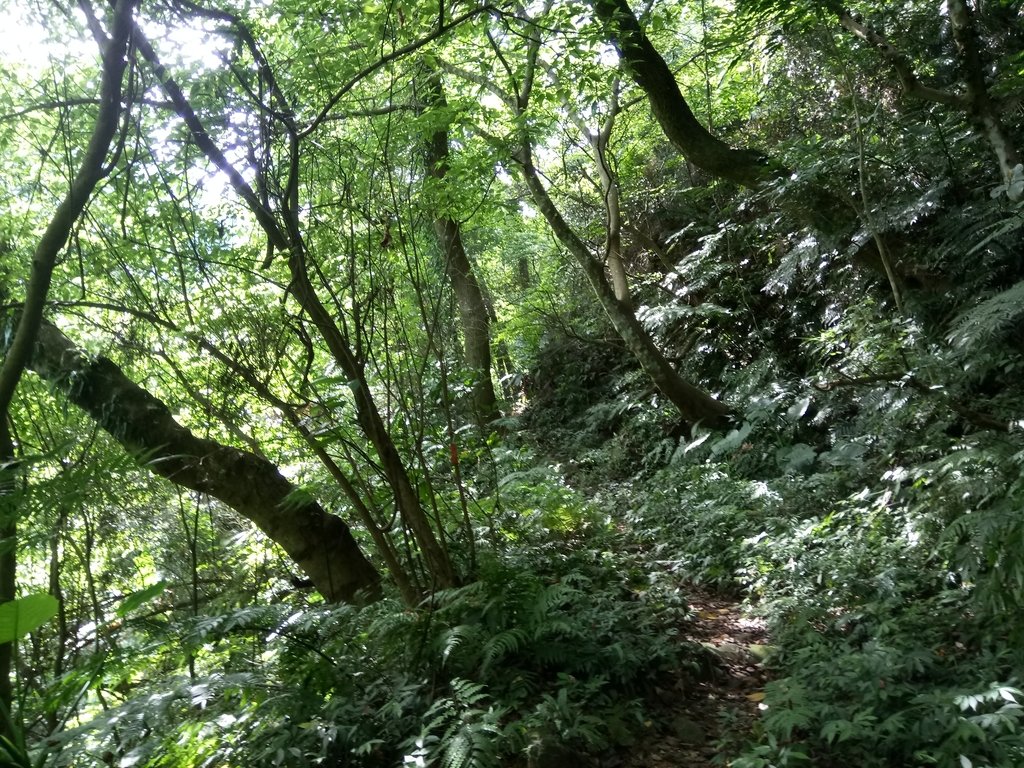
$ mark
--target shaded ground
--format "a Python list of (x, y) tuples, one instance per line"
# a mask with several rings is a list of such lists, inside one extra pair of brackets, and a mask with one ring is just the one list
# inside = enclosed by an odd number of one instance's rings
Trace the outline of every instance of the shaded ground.
[(725, 766), (728, 756), (719, 752), (745, 739), (758, 716), (758, 703), (766, 678), (760, 663), (766, 649), (765, 629), (760, 621), (746, 618), (736, 601), (690, 588), (686, 597), (694, 612), (694, 622), (687, 632), (689, 639), (699, 642), (707, 649), (707, 668), (701, 672), (702, 681), (689, 678), (672, 681), (662, 693), (664, 732), (653, 737), (623, 763), (628, 768), (699, 768), (703, 766)]

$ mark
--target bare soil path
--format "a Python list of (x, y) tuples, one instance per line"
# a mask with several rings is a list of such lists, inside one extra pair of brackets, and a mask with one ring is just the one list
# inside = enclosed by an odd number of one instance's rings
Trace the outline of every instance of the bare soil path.
[(664, 709), (659, 719), (665, 723), (662, 735), (653, 736), (623, 763), (626, 768), (697, 768), (727, 765), (731, 745), (737, 745), (749, 735), (756, 721), (766, 675), (761, 663), (767, 650), (765, 629), (762, 622), (746, 617), (737, 601), (691, 587), (688, 591), (688, 600), (693, 611), (693, 622), (686, 630), (688, 639), (700, 642), (706, 651), (707, 666), (695, 680), (691, 677), (681, 677), (668, 683), (660, 693)]

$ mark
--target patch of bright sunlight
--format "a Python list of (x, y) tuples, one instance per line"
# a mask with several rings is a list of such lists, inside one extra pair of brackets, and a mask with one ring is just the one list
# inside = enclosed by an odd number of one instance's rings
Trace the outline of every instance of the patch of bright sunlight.
[(0, 5), (0, 60), (4, 65), (15, 69), (29, 77), (38, 76), (55, 61), (82, 56), (98, 56), (98, 49), (91, 39), (58, 42), (55, 38), (55, 30), (47, 28), (27, 4), (4, 0)]
[[(67, 18), (55, 10), (50, 10), (48, 15), (28, 3), (0, 0), (0, 61), (30, 76), (39, 74), (54, 62), (83, 59), (97, 59), (99, 47), (87, 32), (71, 32)], [(144, 30), (164, 52), (170, 52), (176, 64), (212, 71), (222, 65), (222, 55), (230, 49), (230, 43), (206, 29), (198, 22), (191, 25), (168, 28), (158, 24), (142, 22)], [(84, 30), (84, 18), (79, 10), (73, 9), (77, 22)]]

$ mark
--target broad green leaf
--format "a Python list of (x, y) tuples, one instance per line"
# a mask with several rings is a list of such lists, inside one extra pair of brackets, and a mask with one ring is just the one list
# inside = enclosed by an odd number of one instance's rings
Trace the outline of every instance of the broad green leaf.
[(58, 610), (58, 601), (51, 595), (44, 593), (35, 593), (0, 605), (0, 643), (12, 642), (25, 636), (39, 627), (55, 615)]
[(118, 617), (123, 617), (140, 606), (148, 602), (163, 593), (166, 589), (168, 585), (165, 580), (162, 580), (141, 590), (134, 592), (124, 599), (117, 607), (115, 612)]

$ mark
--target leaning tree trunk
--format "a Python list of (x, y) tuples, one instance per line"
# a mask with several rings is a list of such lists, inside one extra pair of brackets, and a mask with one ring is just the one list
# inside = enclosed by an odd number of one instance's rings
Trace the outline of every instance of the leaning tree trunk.
[(292, 558), (327, 601), (351, 601), (376, 599), (380, 595), (379, 574), (362, 552), (347, 526), (286, 479), (274, 464), (250, 452), (198, 437), (175, 421), (167, 405), (129, 379), (118, 366), (105, 357), (89, 357), (52, 324), (43, 323), (30, 368), (61, 391), (128, 450), (142, 458), (151, 471), (183, 487), (215, 497), (251, 521)]
[(256, 60), (263, 62), (261, 74), (267, 77), (273, 98), (282, 108), (275, 125), (287, 138), (288, 170), (286, 188), (279, 199), (281, 221), (253, 189), (209, 134), (182, 89), (161, 63), (143, 31), (136, 25), (133, 41), (154, 72), (179, 117), (183, 120), (196, 145), (215, 166), (226, 174), (231, 185), (268, 237), (268, 256), (262, 267), (268, 268), (276, 250), (287, 254), (292, 293), (319, 332), (332, 357), (346, 375), (355, 401), (357, 422), (375, 450), (403, 521), (412, 533), (436, 587), (445, 589), (457, 583), (454, 568), (441, 538), (436, 535), (371, 391), (362, 362), (336, 320), (320, 298), (310, 276), (309, 257), (300, 222), (299, 187), (301, 164), (301, 141), (312, 129), (298, 130), (285, 97), (278, 89), (270, 65), (266, 64), (245, 26), (229, 15), (236, 29), (249, 44)]
[(747, 186), (756, 185), (772, 176), (773, 172), (764, 155), (756, 150), (733, 148), (709, 132), (696, 118), (682, 94), (671, 70), (645, 34), (626, 0), (591, 0), (591, 6), (619, 51), (625, 68), (648, 97), (653, 114), (667, 136), (691, 163), (714, 175)]
[(598, 299), (620, 337), (656, 386), (687, 420), (716, 428), (728, 427), (732, 411), (727, 404), (713, 398), (710, 394), (683, 378), (659, 350), (628, 304), (620, 300), (606, 278), (603, 265), (594, 258), (586, 244), (579, 238), (558, 211), (543, 185), (532, 163), (528, 142), (524, 139), (524, 149), (519, 159), (524, 178), (536, 204), (556, 236), (574, 257), (583, 270)]
[[(726, 428), (731, 421), (732, 409), (682, 377), (659, 350), (628, 304), (620, 300), (606, 278), (603, 265), (564, 219), (547, 192), (534, 165), (532, 143), (525, 115), (534, 84), (541, 39), (535, 33), (530, 36), (526, 70), (521, 84), (513, 84), (515, 95), (508, 102), (519, 124), (519, 149), (513, 154), (535, 203), (555, 235), (580, 265), (615, 330), (655, 385), (688, 421), (701, 423), (714, 428)], [(550, 9), (551, 0), (547, 0), (545, 10)]]
[(295, 247), (289, 258), (294, 294), (319, 331), (334, 359), (349, 378), (349, 386), (355, 401), (356, 421), (376, 452), (384, 475), (392, 491), (396, 506), (404, 522), (414, 537), (436, 587), (445, 588), (453, 586), (457, 581), (453, 566), (441, 539), (435, 533), (415, 487), (374, 399), (362, 364), (318, 296), (310, 280), (304, 251), (299, 247)]
[(413, 608), (419, 604), (423, 596), (407, 570), (402, 566), (397, 552), (387, 533), (376, 520), (370, 506), (359, 493), (350, 479), (290, 403), (275, 394), (267, 383), (252, 370), (204, 339), (197, 339), (198, 345), (249, 385), (253, 392), (278, 411), (307, 444), (347, 497), (356, 515), (374, 542), (378, 554), (386, 566), (408, 607)]
[[(497, 403), (491, 375), (490, 320), (482, 291), (466, 252), (459, 223), (441, 206), (436, 214), (433, 225), (445, 262), (445, 270), (457, 300), (463, 336), (465, 362), (474, 375), (472, 390), (476, 419), (484, 425), (497, 415)], [(446, 122), (433, 131), (427, 143), (427, 177), (435, 180), (443, 187), (449, 166), (449, 137)], [(435, 68), (425, 77), (427, 104), (434, 109), (443, 111), (447, 106), (440, 73)]]
[[(624, 67), (647, 97), (653, 114), (665, 135), (689, 162), (716, 177), (751, 187), (791, 175), (789, 171), (758, 150), (732, 147), (708, 131), (697, 119), (684, 97), (670, 68), (642, 29), (627, 0), (589, 0), (597, 18), (604, 24), (606, 34), (619, 51)], [(815, 186), (786, 194), (780, 203), (789, 213), (819, 234), (831, 238), (847, 238), (857, 225), (856, 211), (828, 190)], [(873, 254), (865, 253), (865, 260), (874, 265)]]

